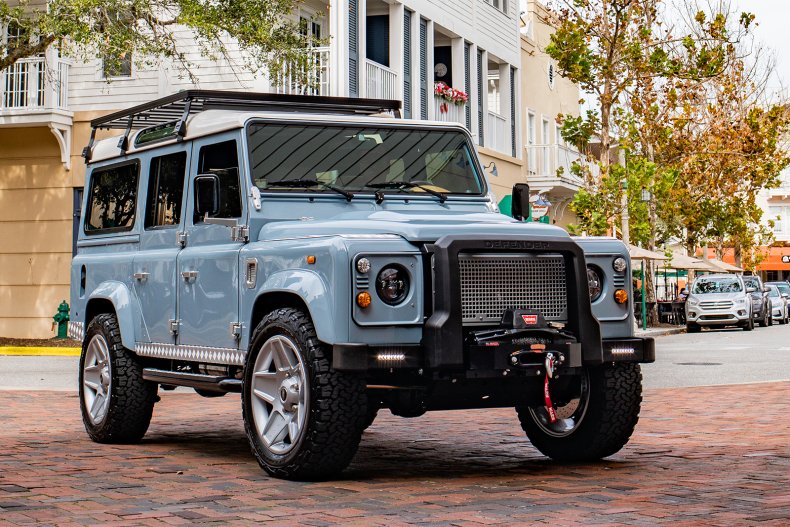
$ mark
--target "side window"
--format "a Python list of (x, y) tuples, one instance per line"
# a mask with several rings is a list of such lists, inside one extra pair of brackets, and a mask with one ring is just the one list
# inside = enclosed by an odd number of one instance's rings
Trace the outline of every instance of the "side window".
[[(198, 168), (198, 174), (214, 174), (218, 176), (220, 184), (219, 195), (220, 208), (215, 217), (222, 218), (236, 218), (241, 216), (241, 202), (238, 158), (236, 141), (232, 140), (205, 146), (200, 149)], [(202, 219), (196, 213), (193, 218), (193, 223), (200, 223)]]
[(134, 225), (137, 200), (137, 192), (139, 176), (139, 163), (135, 163), (94, 170), (90, 179), (90, 185), (87, 214), (83, 230), (88, 234), (94, 234), (110, 232), (122, 232), (131, 230)]
[(181, 208), (186, 170), (186, 151), (172, 154), (151, 159), (145, 223), (145, 229), (163, 226), (170, 226), (179, 224), (181, 216)]

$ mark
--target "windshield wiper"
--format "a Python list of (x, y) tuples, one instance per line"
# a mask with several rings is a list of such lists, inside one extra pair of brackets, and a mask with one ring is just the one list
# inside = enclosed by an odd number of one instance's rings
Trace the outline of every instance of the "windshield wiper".
[(293, 188), (308, 188), (318, 186), (335, 192), (344, 196), (349, 203), (355, 196), (354, 194), (350, 192), (320, 181), (314, 180), (298, 179), (300, 180), (285, 180), (269, 183), (268, 188), (276, 187)]
[[(447, 199), (446, 194), (432, 189), (420, 184), (407, 181), (392, 182), (372, 183), (367, 183), (364, 187), (377, 189), (392, 189), (401, 190), (405, 188), (418, 188), (438, 198), (441, 203), (444, 203)], [(375, 194), (377, 203), (381, 203), (384, 198), (384, 194), (379, 190)]]

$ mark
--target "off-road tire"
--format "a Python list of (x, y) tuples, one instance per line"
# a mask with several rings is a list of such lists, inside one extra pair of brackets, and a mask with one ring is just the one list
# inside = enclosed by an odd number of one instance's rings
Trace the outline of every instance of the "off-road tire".
[(598, 460), (616, 453), (627, 443), (637, 423), (642, 399), (642, 377), (639, 363), (618, 363), (589, 369), (589, 398), (586, 412), (576, 428), (568, 435), (561, 437), (555, 437), (548, 434), (536, 423), (528, 407), (516, 407), (522, 428), (534, 446), (543, 454), (555, 460), (563, 462), (585, 462)]
[[(82, 418), (86, 431), (92, 440), (99, 443), (134, 443), (140, 441), (148, 429), (157, 397), (158, 384), (143, 380), (142, 369), (138, 356), (123, 346), (118, 322), (115, 314), (100, 314), (93, 319), (88, 326), (83, 343), (79, 366), (79, 393)], [(109, 352), (110, 388), (108, 409), (103, 419), (97, 423), (93, 422), (86, 407), (84, 383), (86, 353), (90, 342), (97, 335), (103, 336)]]
[[(329, 349), (318, 340), (314, 326), (308, 315), (297, 309), (283, 308), (269, 313), (258, 325), (254, 332), (246, 362), (242, 393), (242, 408), (246, 433), (254, 455), (263, 469), (272, 476), (285, 479), (309, 481), (326, 479), (337, 474), (347, 467), (356, 453), (360, 442), (366, 416), (367, 396), (365, 392), (366, 384), (361, 376), (336, 371), (331, 368)], [(304, 424), (297, 440), (288, 452), (280, 455), (267, 448), (258, 433), (254, 422), (252, 400), (252, 379), (255, 362), (263, 344), (270, 338), (278, 335), (287, 337), (297, 346), (299, 355), (306, 368), (309, 404)]]
[(379, 408), (376, 406), (368, 406), (365, 417), (364, 423), (363, 430), (367, 430), (374, 422), (378, 414)]
[(687, 333), (696, 333), (700, 332), (702, 328), (699, 324), (693, 323), (687, 323), (686, 327), (687, 331)]

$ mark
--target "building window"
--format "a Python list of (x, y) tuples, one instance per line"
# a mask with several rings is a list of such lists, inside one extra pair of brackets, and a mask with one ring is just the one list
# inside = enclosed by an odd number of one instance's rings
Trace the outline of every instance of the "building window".
[(183, 192), (186, 169), (186, 152), (179, 152), (173, 154), (152, 158), (150, 167), (148, 189), (148, 200), (145, 223), (145, 229), (165, 226), (178, 225), (180, 221)]
[(532, 111), (528, 111), (527, 118), (527, 137), (528, 159), (528, 171), (530, 175), (537, 175), (537, 158), (536, 139), (536, 116)]
[(87, 218), (84, 225), (84, 229), (87, 234), (130, 231), (134, 225), (137, 200), (137, 192), (139, 173), (139, 162), (134, 162), (107, 168), (94, 170), (90, 179), (90, 192), (87, 204)]
[(102, 74), (104, 79), (115, 79), (132, 78), (132, 57), (131, 53), (119, 54), (111, 54), (107, 53), (102, 59)]
[(486, 3), (492, 6), (506, 14), (507, 14), (507, 4), (509, 0), (485, 0)]

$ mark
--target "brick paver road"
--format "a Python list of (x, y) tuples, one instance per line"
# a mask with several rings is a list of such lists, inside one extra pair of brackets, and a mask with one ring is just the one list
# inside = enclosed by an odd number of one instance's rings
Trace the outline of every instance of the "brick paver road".
[(243, 433), (238, 396), (209, 400), (186, 394), (164, 393), (144, 443), (130, 446), (97, 445), (89, 441), (81, 425), (76, 395), (50, 392), (0, 392), (0, 525), (238, 525), (385, 526), (426, 525), (435, 526), (624, 524), (631, 525), (788, 525), (790, 521), (790, 427), (787, 413), (790, 382), (749, 385), (648, 390), (636, 434), (625, 449), (604, 463), (560, 466), (549, 462), (529, 445), (511, 410), (441, 412), (409, 420), (382, 415), (364, 436), (358, 456), (340, 480), (318, 483), (285, 482), (267, 477), (251, 456)]

